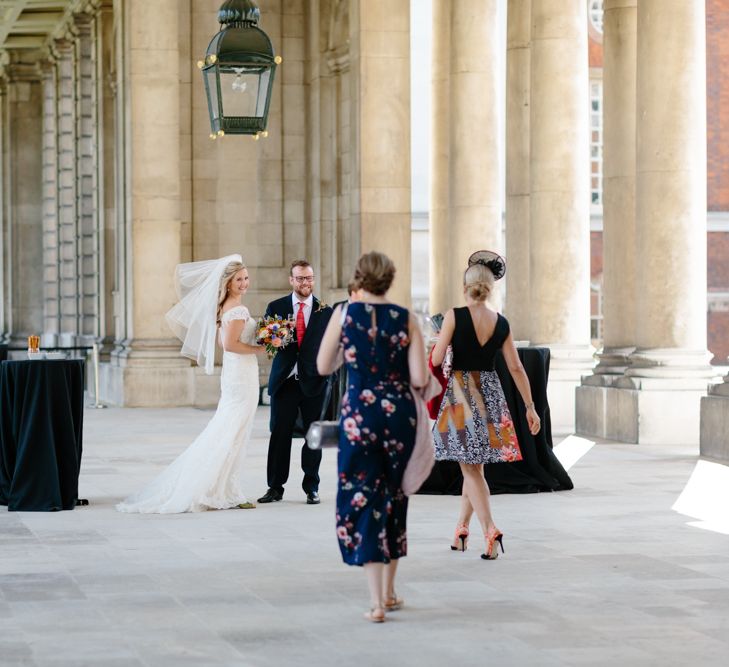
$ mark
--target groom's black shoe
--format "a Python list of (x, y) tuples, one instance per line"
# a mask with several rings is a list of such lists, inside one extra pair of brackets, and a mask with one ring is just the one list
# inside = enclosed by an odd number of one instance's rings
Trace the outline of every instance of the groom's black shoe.
[(282, 500), (283, 492), (280, 492), (270, 487), (262, 497), (258, 499), (257, 503), (269, 503), (276, 502)]
[(319, 504), (320, 502), (320, 498), (318, 492), (314, 491), (306, 493), (307, 498), (306, 503), (312, 505)]

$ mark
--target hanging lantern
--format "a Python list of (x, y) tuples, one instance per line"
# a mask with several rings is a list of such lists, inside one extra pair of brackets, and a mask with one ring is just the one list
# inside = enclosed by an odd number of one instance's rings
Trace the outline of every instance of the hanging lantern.
[(203, 74), (211, 125), (211, 138), (231, 134), (245, 134), (257, 136), (266, 131), (270, 103), (276, 66), (282, 59), (275, 55), (270, 39), (258, 26), (261, 12), (253, 0), (226, 0), (217, 14), (221, 29), (212, 39), (207, 50), (205, 60), (197, 62)]

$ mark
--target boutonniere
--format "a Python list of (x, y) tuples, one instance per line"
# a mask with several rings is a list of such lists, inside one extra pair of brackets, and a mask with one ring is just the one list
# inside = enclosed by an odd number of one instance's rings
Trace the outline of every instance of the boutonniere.
[(325, 302), (321, 301), (319, 301), (318, 307), (316, 311), (314, 312), (318, 313), (329, 307)]

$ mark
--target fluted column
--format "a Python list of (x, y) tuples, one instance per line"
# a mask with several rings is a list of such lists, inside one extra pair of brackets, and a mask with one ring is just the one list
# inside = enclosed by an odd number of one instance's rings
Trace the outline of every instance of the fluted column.
[(60, 293), (59, 270), (59, 231), (58, 218), (59, 204), (58, 161), (59, 157), (58, 144), (59, 131), (58, 114), (58, 78), (56, 63), (50, 60), (43, 64), (43, 218), (43, 270), (44, 320), (43, 331), (50, 343), (55, 341), (55, 337), (60, 331)]
[(685, 444), (698, 441), (700, 396), (705, 394), (707, 379), (712, 376), (706, 344), (706, 57), (704, 3), (679, 0), (639, 0), (637, 16), (637, 76), (636, 251), (640, 260), (636, 267), (637, 292), (636, 350), (630, 357), (631, 364), (619, 385), (637, 398), (635, 421), (638, 442), (673, 442)]
[(643, 260), (637, 264), (637, 310), (640, 315), (637, 321), (636, 336), (637, 349), (628, 373), (640, 377), (672, 375), (682, 377), (693, 371), (705, 376), (709, 358), (706, 347), (706, 63), (704, 3), (679, 0), (641, 0), (638, 6), (637, 79), (637, 146), (636, 191), (637, 254)]
[(596, 373), (614, 374), (623, 372), (628, 364), (627, 357), (633, 350), (636, 342), (636, 228), (635, 224), (636, 112), (636, 54), (637, 0), (604, 0), (604, 15), (603, 121), (604, 127), (603, 172), (603, 252), (604, 256), (603, 301), (604, 341)]
[(76, 45), (76, 169), (78, 206), (77, 213), (78, 241), (76, 263), (77, 268), (76, 285), (79, 306), (78, 335), (87, 342), (99, 337), (101, 332), (100, 309), (101, 302), (100, 247), (100, 221), (103, 217), (100, 212), (98, 159), (99, 155), (99, 140), (97, 70), (97, 57), (96, 23), (94, 17), (87, 14), (78, 14), (74, 20), (74, 27), (77, 34)]
[(77, 141), (75, 55), (74, 43), (67, 38), (55, 40), (53, 47), (56, 55), (57, 81), (56, 109), (57, 187), (58, 260), (59, 324), (61, 342), (75, 344), (80, 314), (77, 279), (78, 235), (78, 214)]
[[(463, 303), (462, 275), (468, 256), (475, 250), (485, 248), (502, 251), (498, 138), (498, 63), (502, 61), (499, 52), (497, 0), (446, 0), (434, 3), (434, 80), (432, 197), (434, 207), (431, 238), (432, 250), (431, 313)], [(496, 296), (493, 303), (498, 307), (500, 301)]]
[(529, 162), (530, 124), (530, 56), (531, 0), (509, 0), (507, 8), (506, 106), (506, 198), (505, 207), (506, 229), (506, 255), (508, 266), (506, 281), (506, 298), (505, 309), (514, 339), (529, 340), (530, 331), (529, 266), (530, 262), (529, 221), (530, 166)]
[(410, 119), (410, 21), (409, 0), (394, 0), (388, 1), (352, 0), (349, 13), (350, 36), (350, 66), (352, 78), (353, 144), (354, 167), (351, 195), (352, 206), (351, 219), (359, 234), (360, 251), (380, 250), (387, 253), (396, 264), (397, 274), (390, 296), (396, 302), (409, 305), (411, 290), (411, 230)]
[(9, 264), (8, 259), (10, 252), (7, 241), (9, 222), (7, 213), (9, 192), (7, 192), (7, 180), (9, 168), (8, 141), (8, 133), (9, 123), (7, 82), (4, 71), (0, 70), (0, 343), (5, 343), (9, 338), (12, 324), (10, 314), (6, 306), (8, 300), (10, 283), (9, 278)]
[(430, 260), (429, 311), (434, 314), (451, 308), (449, 283), (452, 277), (449, 237), (450, 147), (449, 137), (450, 109), (451, 104), (449, 86), (451, 28), (451, 0), (442, 0), (432, 4), (433, 29), (432, 34), (431, 135), (430, 162), (430, 208), (429, 217)]
[(576, 407), (576, 430), (582, 434), (620, 440), (629, 439), (632, 425), (626, 431), (618, 416), (620, 412), (619, 395), (611, 388), (629, 365), (629, 356), (636, 347), (636, 263), (635, 180), (636, 158), (636, 58), (637, 0), (604, 0), (604, 15), (603, 119), (604, 127), (603, 172), (603, 285), (604, 343), (594, 375), (586, 376), (577, 390)]
[(589, 281), (589, 155), (587, 25), (586, 4), (580, 0), (533, 0), (530, 69), (531, 92), (530, 245), (531, 252), (530, 281), (531, 343), (549, 347), (552, 352), (549, 394), (553, 426), (558, 430), (572, 430), (574, 426), (574, 391), (580, 379), (592, 366), (590, 338)]

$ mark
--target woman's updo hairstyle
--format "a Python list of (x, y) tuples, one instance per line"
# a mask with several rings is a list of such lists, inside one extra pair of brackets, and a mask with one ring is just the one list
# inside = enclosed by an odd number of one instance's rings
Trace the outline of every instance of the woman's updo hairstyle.
[(474, 263), (464, 272), (464, 288), (467, 295), (475, 301), (482, 302), (489, 297), (493, 290), (495, 277), (492, 270), (483, 263)]
[(372, 251), (361, 256), (358, 261), (355, 268), (352, 284), (355, 290), (362, 289), (371, 294), (380, 296), (385, 294), (389, 289), (393, 281), (396, 271), (395, 265), (389, 257), (382, 253), (376, 251)]

